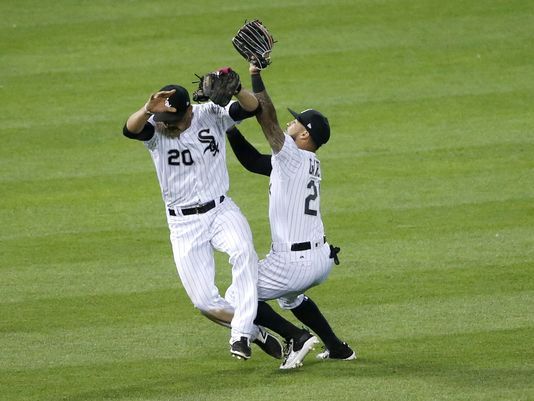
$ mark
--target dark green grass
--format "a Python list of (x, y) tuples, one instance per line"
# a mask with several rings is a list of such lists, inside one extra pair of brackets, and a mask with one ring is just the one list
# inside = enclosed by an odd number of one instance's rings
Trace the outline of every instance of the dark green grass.
[[(36, 1), (0, 2), (0, 102), (0, 176), (2, 192), (0, 203), (0, 399), (8, 401), (167, 400), (533, 400), (534, 394), (534, 130), (533, 4), (527, 1), (291, 1), (245, 2)], [(232, 65), (247, 83), (247, 67), (230, 45), (230, 38), (246, 18), (262, 18), (277, 39), (272, 66), (263, 74), (283, 124), (290, 117), (285, 109), (319, 108), (331, 119), (332, 139), (319, 153), (323, 165), (322, 210), (329, 240), (342, 247), (341, 261), (325, 284), (310, 291), (340, 336), (358, 350), (359, 359), (352, 363), (319, 363), (310, 355), (299, 371), (279, 372), (277, 363), (255, 348), (252, 360), (242, 364), (228, 356), (228, 332), (201, 317), (192, 307), (175, 273), (160, 193), (149, 156), (142, 145), (121, 137), (122, 122), (157, 88), (174, 81), (193, 89), (194, 73), (203, 73), (223, 65)], [(230, 153), (231, 194), (250, 221), (260, 257), (269, 249), (266, 178), (247, 174)], [(254, 144), (265, 152), (269, 149), (253, 120), (241, 125)], [(226, 255), (216, 255), (221, 292), (230, 280)]]

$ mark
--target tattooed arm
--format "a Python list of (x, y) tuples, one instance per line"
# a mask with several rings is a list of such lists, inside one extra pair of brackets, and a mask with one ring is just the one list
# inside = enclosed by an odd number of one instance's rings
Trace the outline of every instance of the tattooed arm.
[(259, 102), (260, 106), (256, 117), (262, 129), (264, 134), (274, 153), (278, 153), (281, 149), (284, 143), (285, 139), (284, 133), (278, 122), (275, 108), (265, 88), (260, 74), (260, 70), (255, 67), (251, 64), (249, 70), (251, 75), (252, 87), (255, 95)]

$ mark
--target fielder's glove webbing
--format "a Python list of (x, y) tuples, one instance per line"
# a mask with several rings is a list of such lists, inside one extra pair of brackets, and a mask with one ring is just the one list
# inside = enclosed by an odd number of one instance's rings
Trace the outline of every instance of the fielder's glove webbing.
[(258, 20), (254, 20), (252, 21), (246, 21), (243, 27), (240, 28), (232, 41), (234, 47), (246, 60), (254, 65), (259, 69), (265, 69), (271, 62), (270, 58), (271, 52), (275, 42), (272, 36), (265, 26)]
[(198, 83), (198, 89), (193, 92), (193, 100), (197, 102), (203, 102), (209, 100), (218, 105), (224, 107), (230, 102), (231, 98), (241, 90), (241, 85), (239, 75), (229, 67), (223, 67), (216, 71), (207, 74), (201, 77), (195, 74), (200, 80), (193, 83)]

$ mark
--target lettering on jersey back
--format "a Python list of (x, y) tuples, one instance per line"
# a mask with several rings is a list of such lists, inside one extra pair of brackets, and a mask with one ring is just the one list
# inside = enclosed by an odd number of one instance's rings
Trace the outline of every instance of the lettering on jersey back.
[(214, 136), (213, 135), (209, 135), (210, 131), (209, 129), (202, 129), (198, 134), (198, 138), (201, 143), (206, 143), (209, 145), (204, 149), (204, 153), (205, 153), (209, 150), (213, 155), (214, 156), (219, 152), (219, 148)]
[(320, 163), (317, 159), (313, 158), (310, 158), (309, 161), (309, 174), (315, 177), (321, 178), (320, 177)]

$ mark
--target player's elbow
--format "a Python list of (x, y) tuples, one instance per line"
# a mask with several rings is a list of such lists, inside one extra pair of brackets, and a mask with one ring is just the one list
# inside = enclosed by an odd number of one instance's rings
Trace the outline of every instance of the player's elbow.
[(132, 139), (136, 139), (139, 133), (134, 132), (129, 129), (126, 123), (123, 127), (123, 128), (122, 132), (125, 137)]

